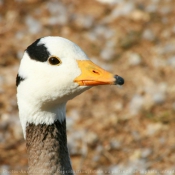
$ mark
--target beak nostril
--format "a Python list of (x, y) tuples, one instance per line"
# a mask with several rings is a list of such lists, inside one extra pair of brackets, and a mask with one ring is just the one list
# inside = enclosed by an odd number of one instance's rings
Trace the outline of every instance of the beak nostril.
[(94, 70), (92, 72), (99, 75), (99, 72), (98, 72)]

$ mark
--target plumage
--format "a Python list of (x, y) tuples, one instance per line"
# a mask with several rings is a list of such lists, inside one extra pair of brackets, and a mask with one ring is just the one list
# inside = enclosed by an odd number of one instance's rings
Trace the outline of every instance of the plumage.
[(47, 49), (44, 44), (40, 43), (40, 40), (42, 39), (37, 39), (36, 41), (29, 46), (27, 47), (26, 51), (30, 57), (30, 58), (35, 60), (38, 61), (44, 62), (47, 61), (47, 60), (50, 55), (49, 51)]
[(58, 37), (45, 37), (37, 40), (27, 48), (21, 61), (16, 81), (17, 89), (17, 98), (19, 110), (19, 115), (26, 143), (29, 160), (29, 174), (33, 174), (37, 173), (42, 174), (46, 173), (51, 175), (64, 174), (73, 174), (68, 151), (67, 147), (66, 124), (66, 119), (65, 114), (67, 101), (73, 98), (93, 86), (97, 85), (118, 84), (122, 85), (124, 82), (123, 78), (119, 77), (118, 75), (114, 75), (102, 69), (90, 61), (88, 57), (81, 49), (81, 48), (74, 43), (64, 38)]

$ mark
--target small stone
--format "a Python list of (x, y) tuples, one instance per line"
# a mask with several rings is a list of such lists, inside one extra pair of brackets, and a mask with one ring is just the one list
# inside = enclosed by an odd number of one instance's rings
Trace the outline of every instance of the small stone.
[(174, 68), (175, 68), (175, 56), (171, 57), (167, 60), (167, 62), (168, 64)]
[(122, 2), (122, 0), (97, 0), (98, 2), (111, 5), (115, 5), (114, 4)]
[(23, 37), (26, 35), (24, 33), (19, 31), (19, 33), (18, 31), (15, 35), (16, 39), (20, 40), (24, 38)]
[(156, 123), (154, 124), (150, 124), (147, 126), (147, 130), (146, 131), (149, 136), (150, 134), (150, 136), (155, 134), (160, 131), (163, 127), (164, 126), (160, 123)]
[(23, 131), (22, 130), (20, 121), (15, 119), (13, 122), (13, 123), (10, 124), (10, 127), (12, 132), (15, 139), (18, 140), (22, 138), (23, 138)]
[(103, 146), (102, 145), (98, 145), (96, 149), (97, 154), (98, 153), (102, 153), (103, 151)]
[[(99, 25), (95, 27), (92, 32), (94, 34), (96, 38), (101, 37), (107, 39), (108, 39), (112, 38), (115, 34), (115, 30), (112, 29), (103, 25)], [(111, 42), (114, 46), (114, 43), (115, 45), (114, 40), (109, 40), (107, 43), (107, 47), (111, 47)]]
[(129, 58), (129, 63), (131, 66), (135, 66), (140, 64), (141, 62), (141, 56), (140, 55), (135, 53), (130, 53), (132, 54), (128, 54)]
[(172, 105), (172, 108), (174, 112), (175, 110), (175, 101)]
[(152, 149), (148, 148), (144, 148), (146, 149), (142, 149), (141, 154), (142, 159), (143, 158), (147, 158), (148, 156), (152, 154)]
[(0, 6), (1, 6), (5, 3), (3, 1), (5, 0), (0, 0)]
[(69, 131), (72, 129), (74, 124), (75, 124), (75, 119), (74, 121), (71, 117), (67, 117), (66, 120), (66, 124), (68, 132)]
[(151, 4), (153, 3), (149, 4), (148, 5), (145, 10), (150, 13), (153, 13), (157, 11), (157, 7), (159, 7), (155, 4)]
[(120, 149), (121, 147), (121, 143), (120, 142), (116, 140), (112, 140), (110, 143), (111, 149)]
[(81, 155), (82, 153), (82, 139), (84, 136), (84, 132), (82, 131), (75, 131), (77, 132), (72, 132), (68, 134), (68, 145), (69, 151), (71, 155)]
[(135, 115), (138, 114), (139, 111), (143, 108), (144, 100), (142, 96), (137, 94), (135, 95), (134, 95), (130, 103), (130, 104), (129, 108), (130, 106), (131, 115)]
[(87, 29), (91, 28), (94, 22), (94, 18), (91, 16), (89, 16), (85, 15), (87, 16), (83, 15), (75, 15), (74, 20), (75, 25), (78, 27)]
[(139, 149), (137, 150), (135, 150), (132, 154), (129, 159), (132, 161), (137, 160), (141, 157), (141, 150)]
[(42, 26), (40, 22), (31, 16), (27, 16), (25, 20), (25, 22), (27, 25), (29, 29), (29, 32), (32, 34), (37, 34), (42, 30)]
[(149, 14), (144, 12), (140, 10), (135, 10), (130, 14), (130, 18), (135, 21), (145, 21), (145, 22), (150, 20)]
[(170, 54), (174, 52), (174, 43), (169, 43), (164, 46), (162, 48), (161, 46), (161, 50), (160, 54)]
[(165, 99), (165, 95), (163, 93), (159, 92), (157, 94), (156, 92), (153, 96), (153, 100), (156, 104), (160, 104), (164, 103)]
[(149, 41), (154, 41), (155, 40), (155, 36), (152, 30), (148, 29), (146, 29), (144, 30), (142, 35), (143, 39), (145, 39)]
[(162, 15), (166, 15), (172, 11), (172, 7), (170, 6), (163, 6), (163, 7), (159, 9), (159, 10)]
[(139, 133), (140, 132), (135, 131), (131, 131), (131, 133), (135, 141), (136, 140), (137, 141), (141, 139), (141, 137)]
[(175, 24), (172, 28), (173, 33), (175, 33)]
[(106, 61), (108, 61), (112, 60), (115, 54), (115, 51), (111, 48), (104, 48), (100, 54), (101, 58)]
[(114, 105), (115, 110), (117, 111), (121, 111), (123, 108), (123, 104), (119, 102), (116, 102)]
[(92, 159), (94, 162), (98, 162), (100, 160), (101, 156), (99, 155), (94, 155)]
[(87, 132), (86, 137), (86, 141), (89, 145), (93, 145), (98, 141), (98, 137), (97, 134), (96, 134), (93, 132)]
[(133, 3), (127, 2), (129, 3), (123, 3), (121, 4), (115, 8), (114, 9), (112, 12), (111, 17), (115, 19), (121, 16), (126, 16), (130, 14), (134, 9), (134, 3)]
[(50, 16), (46, 22), (45, 21), (46, 25), (48, 23), (50, 25), (67, 25), (68, 21), (68, 15), (66, 7), (61, 3), (58, 1), (52, 1), (51, 3), (51, 1), (47, 3), (46, 6), (51, 15)]
[(4, 82), (4, 76), (1, 76), (0, 74), (0, 84), (1, 86)]
[(18, 51), (17, 53), (17, 57), (20, 61), (24, 53), (23, 51)]
[(47, 3), (46, 6), (50, 13), (53, 15), (59, 14), (66, 15), (67, 10), (66, 9), (66, 8), (61, 2), (57, 1), (51, 1)]

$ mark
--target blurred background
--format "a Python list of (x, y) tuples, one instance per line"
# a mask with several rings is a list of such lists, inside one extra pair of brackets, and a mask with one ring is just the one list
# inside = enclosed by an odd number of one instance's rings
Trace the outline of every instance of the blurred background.
[(16, 99), (16, 90), (15, 81), (20, 61), (27, 46), (33, 42), (38, 38), (49, 35), (65, 37), (79, 45), (95, 63), (107, 70), (121, 76), (125, 79), (125, 83), (123, 87), (113, 86), (99, 86), (91, 89), (79, 96), (69, 102), (67, 106), (67, 121), (68, 143), (74, 171), (82, 171), (100, 175), (107, 174), (114, 174), (119, 175), (124, 174), (131, 175), (140, 174), (155, 175), (163, 173), (175, 174), (175, 82), (175, 0), (101, 0), (53, 0), (48, 1), (38, 0), (0, 0), (0, 175), (20, 174), (26, 174), (27, 166), (27, 155), (21, 127), (18, 116), (18, 111)]

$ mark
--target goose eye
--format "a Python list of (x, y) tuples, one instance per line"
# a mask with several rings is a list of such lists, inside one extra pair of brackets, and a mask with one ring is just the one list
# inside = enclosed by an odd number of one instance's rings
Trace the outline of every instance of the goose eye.
[(49, 63), (52, 65), (57, 65), (61, 64), (61, 61), (58, 57), (52, 56), (49, 58)]

